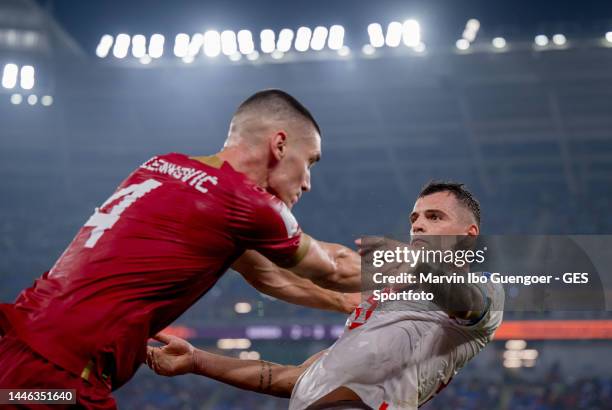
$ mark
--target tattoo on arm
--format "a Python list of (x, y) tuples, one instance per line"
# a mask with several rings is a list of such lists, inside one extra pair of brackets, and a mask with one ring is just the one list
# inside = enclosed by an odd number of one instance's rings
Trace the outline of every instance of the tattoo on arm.
[[(269, 391), (271, 390), (272, 380), (272, 371), (271, 364), (268, 362), (261, 360), (260, 359), (261, 367), (259, 381), (259, 390), (263, 392)], [(267, 383), (264, 387), (264, 382), (266, 370), (266, 365), (267, 367)]]
[(267, 391), (271, 391), (272, 377), (272, 373), (271, 364), (269, 363), (267, 363), (268, 367), (268, 385), (266, 389)]

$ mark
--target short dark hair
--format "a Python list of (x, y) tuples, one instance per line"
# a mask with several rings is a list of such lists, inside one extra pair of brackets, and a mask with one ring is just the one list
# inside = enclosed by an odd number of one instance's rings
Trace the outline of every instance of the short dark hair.
[(320, 135), (320, 128), (313, 116), (307, 108), (295, 98), (286, 92), (279, 89), (267, 89), (265, 90), (259, 91), (249, 97), (240, 104), (234, 115), (235, 116), (249, 109), (255, 108), (259, 106), (267, 106), (277, 110), (288, 109), (290, 112), (299, 116), (311, 123)]
[(464, 184), (452, 182), (434, 181), (429, 181), (422, 189), (419, 195), (419, 198), (440, 192), (449, 192), (465, 207), (470, 211), (479, 225), (481, 221), (481, 216), (480, 203), (469, 190), (466, 189)]

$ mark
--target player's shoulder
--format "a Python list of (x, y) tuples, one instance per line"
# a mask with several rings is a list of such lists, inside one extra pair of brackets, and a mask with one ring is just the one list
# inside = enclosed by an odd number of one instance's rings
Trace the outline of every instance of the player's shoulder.
[(278, 198), (257, 185), (246, 188), (250, 193), (250, 198), (251, 206), (256, 218), (268, 222), (270, 227), (280, 225), (284, 227), (288, 236), (292, 237), (299, 232), (299, 224), (288, 206)]

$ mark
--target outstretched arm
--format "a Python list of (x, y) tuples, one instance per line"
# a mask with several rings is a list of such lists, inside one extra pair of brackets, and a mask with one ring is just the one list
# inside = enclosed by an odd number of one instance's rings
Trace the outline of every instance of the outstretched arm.
[(299, 276), (288, 270), (280, 267), (256, 251), (248, 250), (234, 264), (232, 268), (237, 271), (254, 287), (261, 292), (287, 302), (309, 307), (346, 313), (350, 313), (360, 302), (360, 293), (343, 293), (321, 288), (309, 280)]
[(289, 398), (299, 377), (322, 352), (315, 355), (299, 366), (282, 365), (260, 360), (246, 360), (231, 358), (197, 349), (186, 341), (177, 337), (163, 334), (159, 334), (154, 338), (166, 345), (160, 348), (148, 346), (147, 354), (147, 365), (157, 373), (166, 376), (172, 376), (189, 373), (199, 374), (242, 389), (275, 396)]
[(359, 292), (361, 289), (361, 258), (359, 254), (342, 245), (318, 241), (304, 235), (311, 241), (307, 253), (295, 266), (287, 268), (292, 272), (311, 281), (324, 288), (344, 292)]

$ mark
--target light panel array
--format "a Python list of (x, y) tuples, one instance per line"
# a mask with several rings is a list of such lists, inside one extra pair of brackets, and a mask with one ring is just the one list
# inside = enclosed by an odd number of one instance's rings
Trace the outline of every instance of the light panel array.
[[(320, 51), (326, 47), (343, 55), (348, 54), (344, 42), (345, 28), (337, 24), (330, 27), (318, 26), (313, 29), (306, 27), (299, 27), (295, 33), (292, 29), (284, 28), (277, 33), (271, 29), (265, 29), (260, 32), (258, 38), (259, 51), (257, 50), (253, 33), (248, 30), (240, 30), (236, 32), (229, 30), (222, 31), (210, 30), (203, 33), (196, 33), (191, 36), (185, 33), (178, 33), (174, 39), (173, 54), (187, 63), (193, 62), (196, 57), (202, 54), (210, 58), (214, 58), (222, 54), (234, 61), (240, 60), (244, 55), (250, 60), (258, 59), (260, 51), (275, 58), (280, 58), (292, 48), (299, 52), (304, 52), (309, 50)], [(111, 55), (119, 59), (125, 58), (130, 54), (145, 64), (162, 57), (164, 53), (165, 37), (160, 34), (154, 34), (148, 39), (143, 35), (139, 34), (132, 36), (122, 33), (114, 37), (108, 34), (102, 36), (96, 48), (96, 55), (101, 58), (105, 58)]]
[(559, 47), (563, 47), (567, 44), (567, 40), (566, 35), (559, 33), (553, 35), (551, 39), (545, 34), (540, 34), (534, 37), (534, 46), (538, 49), (542, 49), (547, 47), (551, 45), (550, 41), (552, 40), (552, 45)]
[(535, 349), (527, 349), (527, 343), (523, 340), (508, 340), (506, 343), (506, 349), (503, 355), (503, 364), (505, 368), (514, 369), (524, 367), (535, 367), (539, 352)]
[(467, 21), (466, 25), (462, 34), (462, 38), (457, 41), (455, 45), (458, 50), (463, 51), (468, 50), (476, 38), (480, 28), (480, 23), (478, 19), (472, 18)]
[(2, 73), (2, 78), (1, 83), (3, 88), (8, 89), (14, 89), (19, 84), (20, 88), (24, 90), (31, 90), (35, 85), (35, 70), (33, 66), (27, 65), (20, 67), (13, 63), (9, 63), (4, 66)]
[[(42, 106), (48, 107), (52, 105), (54, 101), (53, 97), (49, 95), (44, 95), (39, 99), (36, 94), (29, 94), (25, 100), (29, 105), (33, 106), (40, 102)], [(10, 100), (11, 104), (16, 105), (21, 105), (24, 101), (24, 96), (19, 93), (15, 93), (10, 96)]]
[(409, 19), (402, 23), (395, 21), (388, 24), (385, 32), (381, 24), (377, 23), (373, 23), (369, 24), (367, 30), (369, 38), (369, 47), (363, 50), (367, 53), (372, 53), (372, 48), (380, 48), (385, 46), (393, 48), (398, 47), (403, 43), (407, 47), (421, 47), (421, 30), (419, 22), (413, 19)]
[[(259, 59), (261, 53), (275, 59), (280, 59), (292, 49), (299, 53), (328, 49), (334, 51), (341, 57), (349, 56), (352, 51), (344, 44), (345, 28), (339, 24), (330, 27), (320, 26), (312, 27), (302, 26), (296, 29), (284, 28), (277, 31), (267, 28), (260, 31), (258, 35), (245, 29), (236, 32), (229, 30), (220, 31), (212, 30), (196, 34), (179, 33), (174, 37), (173, 54), (186, 63), (192, 63), (198, 56), (205, 56), (213, 59), (222, 55), (233, 61), (238, 61), (245, 57), (252, 62)], [(119, 59), (125, 58), (130, 54), (144, 64), (163, 57), (165, 45), (165, 37), (161, 34), (154, 34), (149, 37), (139, 34), (132, 36), (122, 33), (114, 37), (108, 34), (102, 36), (95, 52), (101, 59), (111, 55)], [(420, 22), (412, 18), (403, 22), (393, 21), (384, 26), (379, 23), (372, 23), (367, 26), (369, 42), (361, 48), (364, 55), (374, 55), (379, 48), (397, 48), (403, 45), (418, 53), (424, 52), (426, 48), (422, 41)], [(455, 44), (455, 48), (461, 53), (468, 52), (476, 40), (481, 27), (480, 20), (472, 18), (467, 21), (461, 37)], [(533, 46), (536, 51), (551, 48), (566, 48), (568, 41), (567, 37), (559, 32), (550, 37), (540, 33), (534, 37)], [(489, 46), (479, 45), (475, 50), (504, 52), (508, 50), (509, 44), (504, 37), (499, 36), (490, 40)], [(15, 67), (9, 67), (3, 78), (3, 85), (15, 87)], [(602, 44), (612, 47), (612, 30), (605, 34)], [(23, 86), (30, 87), (30, 74), (26, 71)]]

